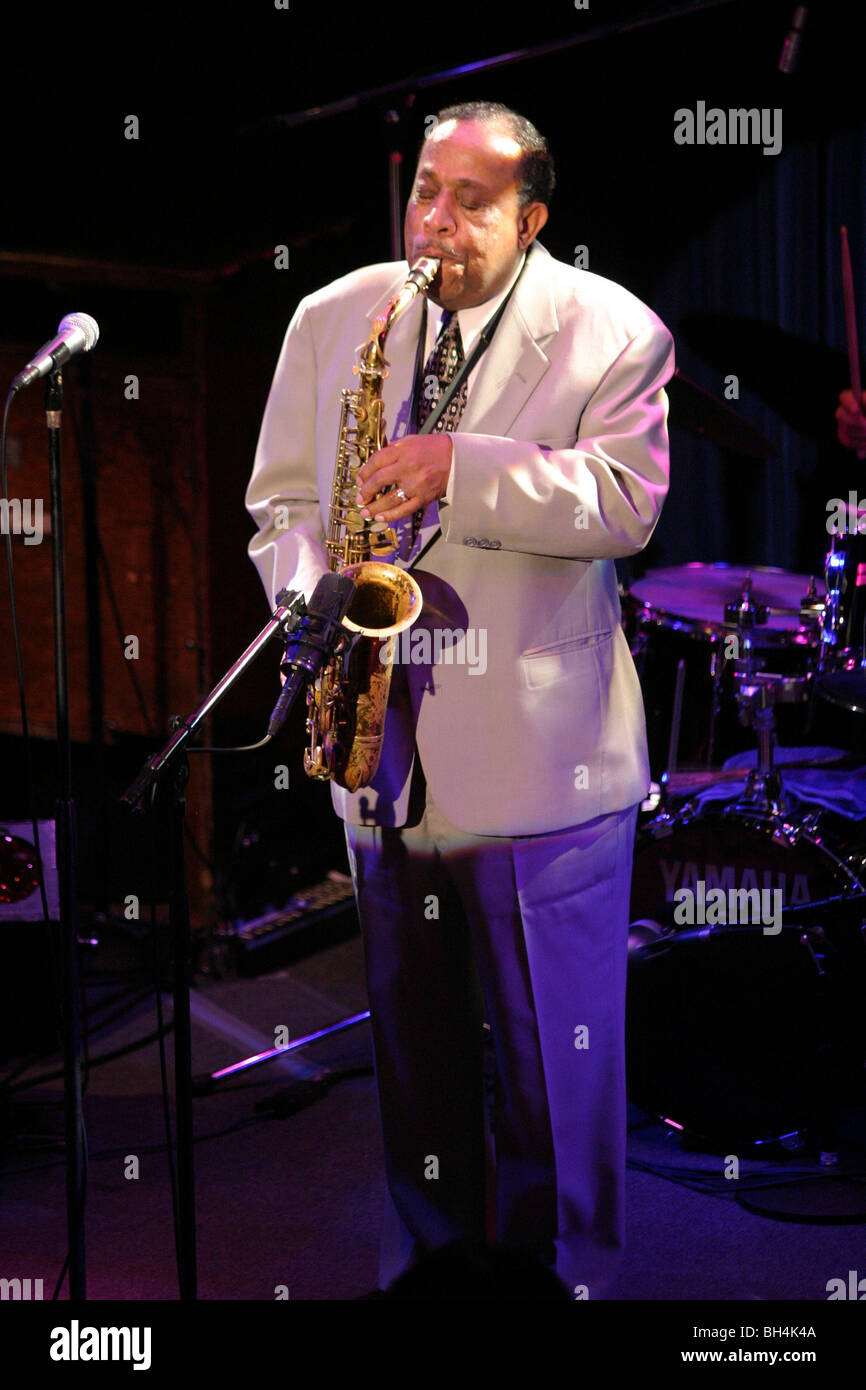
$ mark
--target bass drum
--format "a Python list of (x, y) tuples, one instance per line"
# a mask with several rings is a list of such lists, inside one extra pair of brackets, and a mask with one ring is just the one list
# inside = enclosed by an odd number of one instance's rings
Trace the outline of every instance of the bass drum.
[(863, 839), (854, 838), (863, 825), (828, 813), (795, 822), (729, 810), (658, 817), (638, 835), (633, 870), (627, 1006), (628, 1095), (644, 1111), (692, 1134), (721, 1145), (756, 1144), (808, 1129), (831, 1140), (838, 1109), (861, 1096), (865, 1053), (866, 958)]

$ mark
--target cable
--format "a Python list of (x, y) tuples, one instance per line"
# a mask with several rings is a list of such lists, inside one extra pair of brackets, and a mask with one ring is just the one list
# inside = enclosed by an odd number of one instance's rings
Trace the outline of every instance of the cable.
[[(194, 1143), (198, 1145), (225, 1137), (270, 1120), (284, 1119), (319, 1098), (324, 1099), (332, 1087), (341, 1081), (374, 1074), (372, 1064), (344, 1068), (311, 1081), (298, 1083), (298, 1096), (278, 1094), (256, 1104), (254, 1113), (240, 1118), (219, 1129), (195, 1136)], [(60, 1158), (20, 1168), (1, 1170), (4, 1178), (30, 1175), (36, 1172), (64, 1166), (66, 1160)], [(92, 1162), (128, 1154), (128, 1143), (94, 1151), (89, 1155)], [(136, 1145), (139, 1154), (160, 1154), (168, 1147), (164, 1144)], [(249, 1090), (249, 1085), (234, 1089)]]
[[(128, 996), (134, 994), (134, 990), (123, 988), (115, 997), (127, 997), (127, 1002), (112, 1013), (94, 1023), (89, 1032), (94, 1034), (101, 1031), (140, 1003), (150, 998), (152, 991), (149, 985), (146, 990), (130, 1000)], [(19, 1089), (12, 1086), (18, 1077), (40, 1061), (55, 1054), (56, 1047), (27, 1054), (0, 1083), (0, 1095), (6, 1090)], [(22, 1088), (41, 1083), (41, 1081), (61, 1076), (63, 1072), (57, 1072), (33, 1081), (22, 1083)], [(105, 1054), (91, 1060), (91, 1066), (98, 1066), (116, 1054)], [(92, 1007), (91, 1013), (99, 1010), (111, 1001), (104, 1001)], [(128, 1045), (130, 1050), (134, 1050), (133, 1045)]]
[(809, 1165), (774, 1173), (771, 1168), (764, 1167), (755, 1173), (742, 1175), (733, 1180), (720, 1173), (710, 1173), (705, 1170), (685, 1167), (679, 1168), (637, 1159), (627, 1159), (627, 1168), (651, 1175), (705, 1195), (723, 1198), (735, 1198), (744, 1191), (779, 1188), (802, 1181), (804, 1177), (830, 1180), (842, 1176), (858, 1179), (866, 1178), (861, 1159), (827, 1168), (821, 1165)]
[[(174, 1025), (172, 1020), (139, 1039), (93, 1058), (91, 1065), (95, 1068), (141, 1049), (160, 1039), (161, 1033), (172, 1031)], [(8, 1094), (30, 1089), (58, 1079), (62, 1079), (64, 1072), (60, 1069), (36, 1077), (23, 1082), (18, 1082), (3, 1088)], [(152, 993), (148, 989), (148, 996)]]

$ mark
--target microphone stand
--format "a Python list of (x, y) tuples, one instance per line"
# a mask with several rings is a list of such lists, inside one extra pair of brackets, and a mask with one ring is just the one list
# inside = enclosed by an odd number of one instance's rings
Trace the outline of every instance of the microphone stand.
[(52, 548), (52, 573), (56, 715), (58, 754), (58, 792), (55, 808), (55, 823), (62, 963), (62, 994), (67, 1217), (70, 1300), (86, 1299), (84, 1216), (85, 1186), (84, 1133), (81, 1082), (81, 1019), (78, 962), (78, 929), (76, 895), (76, 819), (72, 788), (65, 588), (65, 568), (61, 457), (62, 371), (57, 368), (47, 376), (45, 400), (48, 446)]
[[(169, 917), (172, 944), (175, 1050), (176, 1142), (178, 1173), (176, 1223), (180, 1291), (182, 1300), (195, 1300), (197, 1293), (194, 1181), (190, 1009), (191, 938), (185, 871), (184, 846), (185, 785), (189, 774), (188, 758), (180, 756), (189, 739), (275, 634), (287, 638), (307, 612), (302, 595), (284, 589), (277, 596), (277, 606), (267, 624), (190, 717), (173, 719), (173, 731), (162, 749), (148, 759), (138, 776), (120, 798), (120, 804), (130, 811), (143, 811), (142, 801), (150, 791), (153, 804), (161, 781), (169, 786), (171, 859)], [(304, 687), (298, 680), (295, 695)]]

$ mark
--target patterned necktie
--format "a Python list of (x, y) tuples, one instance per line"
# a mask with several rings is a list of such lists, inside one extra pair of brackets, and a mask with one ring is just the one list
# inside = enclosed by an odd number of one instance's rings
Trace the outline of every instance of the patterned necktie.
[[(421, 428), (435, 407), (441, 395), (450, 384), (464, 360), (463, 348), (457, 315), (449, 311), (444, 311), (439, 336), (425, 365), (417, 416), (417, 427)], [(465, 380), (434, 427), (433, 432), (452, 431), (456, 429), (466, 404), (467, 386)]]
[[(442, 317), (439, 335), (425, 365), (416, 413), (416, 426), (419, 431), (435, 408), (441, 395), (445, 391), (464, 362), (464, 354), (457, 313), (445, 310)], [(467, 394), (467, 383), (465, 379), (430, 432), (448, 432), (456, 430), (466, 404)], [(411, 519), (411, 540), (413, 544), (422, 524), (425, 508), (419, 508)]]

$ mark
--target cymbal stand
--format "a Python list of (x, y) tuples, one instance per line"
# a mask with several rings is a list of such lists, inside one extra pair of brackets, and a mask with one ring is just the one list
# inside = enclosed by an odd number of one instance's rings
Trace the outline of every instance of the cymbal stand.
[(754, 811), (759, 808), (770, 814), (779, 815), (785, 812), (781, 772), (774, 768), (775, 720), (775, 705), (777, 698), (784, 698), (785, 677), (756, 670), (751, 637), (756, 627), (766, 624), (768, 616), (767, 606), (753, 604), (751, 594), (751, 575), (744, 578), (740, 601), (725, 606), (725, 623), (736, 622), (738, 656), (735, 662), (735, 695), (741, 724), (754, 727), (758, 743), (757, 766), (748, 772), (744, 791), (737, 803), (737, 808)]

